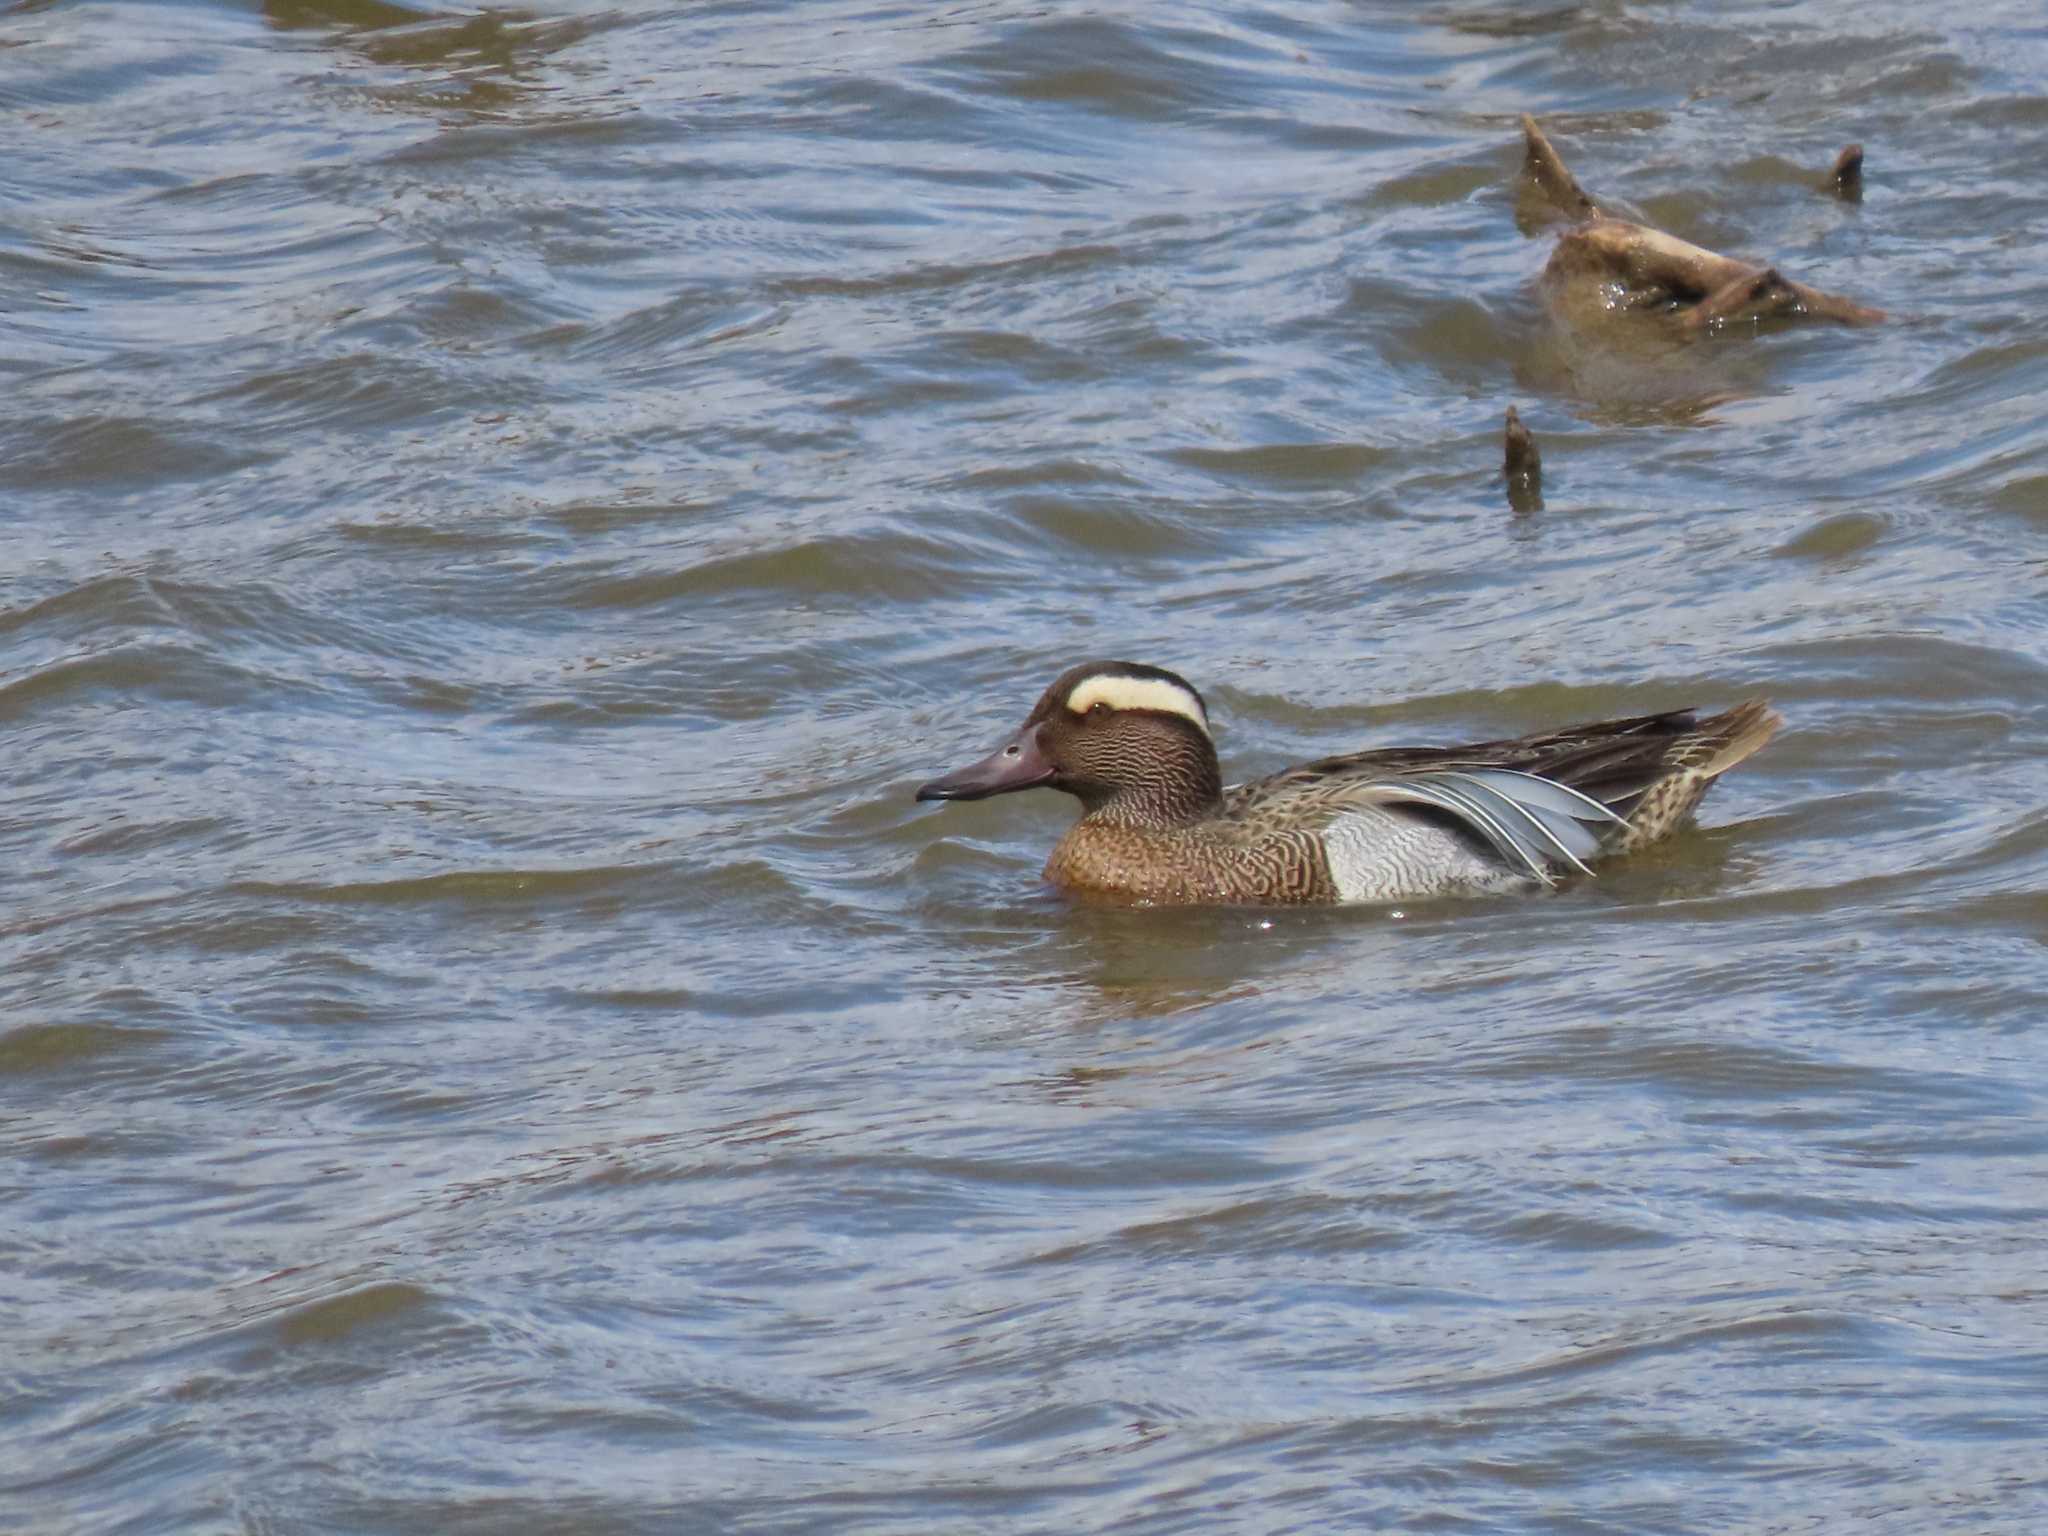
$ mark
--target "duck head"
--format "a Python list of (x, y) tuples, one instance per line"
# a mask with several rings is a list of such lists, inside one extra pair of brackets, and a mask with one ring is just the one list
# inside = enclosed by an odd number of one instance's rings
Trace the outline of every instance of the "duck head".
[(1170, 827), (1194, 822), (1215, 809), (1221, 794), (1220, 772), (1202, 697), (1187, 681), (1167, 670), (1131, 662), (1101, 661), (1074, 666), (1047, 689), (1016, 734), (988, 757), (918, 788), (917, 800), (972, 800), (1044, 785), (1075, 795), (1089, 814), (1138, 825)]

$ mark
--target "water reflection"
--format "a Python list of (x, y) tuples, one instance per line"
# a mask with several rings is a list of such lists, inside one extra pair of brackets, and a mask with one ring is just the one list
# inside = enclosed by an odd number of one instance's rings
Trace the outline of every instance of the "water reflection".
[[(431, 114), (459, 113), (474, 119), (529, 118), (561, 88), (547, 70), (560, 57), (614, 22), (603, 17), (556, 19), (529, 10), (499, 9), (456, 15), (430, 9), (414, 9), (377, 0), (263, 0), (265, 21), (280, 31), (320, 31), (322, 41), (377, 66), (406, 70), (425, 77), (398, 87), (372, 86), (369, 95), (381, 105)], [(553, 115), (578, 119), (590, 115), (586, 106)]]

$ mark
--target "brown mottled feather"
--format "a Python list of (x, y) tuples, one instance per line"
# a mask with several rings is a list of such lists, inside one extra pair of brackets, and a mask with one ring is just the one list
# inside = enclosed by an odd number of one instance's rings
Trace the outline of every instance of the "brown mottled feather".
[(1336, 901), (1337, 892), (1320, 839), (1309, 826), (1275, 827), (1258, 820), (1207, 821), (1188, 827), (1157, 829), (1119, 826), (1084, 817), (1057, 844), (1043, 872), (1049, 881), (1064, 888), (1162, 904), (1302, 905)]

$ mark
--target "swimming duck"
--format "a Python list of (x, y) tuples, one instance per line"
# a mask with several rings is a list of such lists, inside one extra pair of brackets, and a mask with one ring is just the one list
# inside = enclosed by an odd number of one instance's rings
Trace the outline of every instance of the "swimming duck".
[(1466, 746), (1376, 749), (1318, 760), (1233, 787), (1223, 785), (1203, 698), (1183, 677), (1162, 668), (1123, 661), (1094, 661), (1071, 668), (1051, 685), (1010, 740), (985, 759), (919, 787), (917, 800), (972, 800), (1044, 785), (1075, 795), (1084, 813), (1054, 848), (1044, 874), (1057, 887), (1147, 903), (1264, 905), (1384, 901), (1554, 883), (1600, 857), (1632, 851), (1666, 835), (1688, 818), (1715, 778), (1761, 749), (1783, 722), (1767, 703), (1755, 699), (1703, 720), (1687, 709)]

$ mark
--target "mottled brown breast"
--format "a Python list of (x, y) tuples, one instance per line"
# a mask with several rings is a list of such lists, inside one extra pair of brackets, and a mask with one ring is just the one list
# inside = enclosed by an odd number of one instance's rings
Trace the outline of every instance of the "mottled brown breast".
[(1248, 841), (1202, 827), (1150, 830), (1083, 821), (1072, 828), (1055, 848), (1044, 870), (1046, 879), (1065, 889), (1160, 904), (1296, 905), (1335, 902), (1337, 894), (1320, 840), (1308, 831), (1278, 833)]

